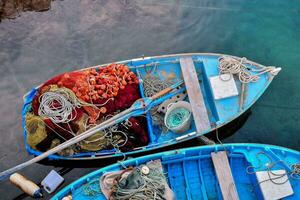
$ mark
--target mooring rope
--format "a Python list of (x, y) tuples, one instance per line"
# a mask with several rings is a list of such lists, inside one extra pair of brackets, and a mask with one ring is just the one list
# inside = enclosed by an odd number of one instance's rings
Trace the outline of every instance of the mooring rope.
[[(253, 174), (255, 173), (254, 169), (262, 169), (268, 173), (268, 179), (262, 181), (258, 183), (258, 185), (262, 183), (267, 181), (271, 181), (273, 184), (280, 185), (285, 184), (289, 179), (290, 178), (300, 180), (300, 163), (297, 163), (293, 164), (289, 167), (291, 170), (287, 172), (281, 173), (276, 173), (272, 172), (272, 168), (281, 163), (287, 166), (289, 166), (283, 160), (273, 161), (272, 157), (263, 151), (256, 153), (256, 159), (258, 160), (259, 164), (257, 167), (253, 166), (249, 166), (246, 168), (246, 172), (249, 174)], [(261, 160), (260, 155), (264, 155), (269, 161), (270, 162), (265, 163)], [(282, 182), (275, 181), (275, 180), (283, 178), (285, 176), (287, 176), (287, 179), (282, 181)], [(253, 172), (249, 170), (253, 168)], [(273, 177), (270, 176), (273, 175)]]
[(244, 57), (240, 59), (235, 58), (228, 56), (221, 56), (219, 59), (219, 66), (220, 74), (226, 74), (228, 73), (232, 75), (237, 74), (240, 81), (240, 82), (245, 83), (255, 82), (259, 80), (261, 74), (268, 73), (268, 72), (272, 74), (273, 75), (275, 75), (279, 72), (275, 70), (276, 68), (272, 66), (267, 67), (258, 65), (253, 65)]

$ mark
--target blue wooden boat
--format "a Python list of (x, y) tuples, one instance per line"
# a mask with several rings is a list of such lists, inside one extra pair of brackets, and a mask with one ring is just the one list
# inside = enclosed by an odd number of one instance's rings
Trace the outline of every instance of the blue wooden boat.
[[(272, 81), (274, 76), (280, 71), (280, 68), (268, 67), (259, 64), (242, 58), (220, 54), (208, 53), (190, 53), (186, 54), (167, 55), (152, 57), (146, 57), (118, 62), (117, 63), (127, 65), (130, 69), (139, 79), (139, 88), (141, 97), (145, 97), (143, 86), (143, 79), (149, 71), (155, 69), (155, 73), (163, 78), (167, 76), (171, 75), (176, 79), (184, 81), (185, 86), (178, 88), (170, 93), (159, 98), (157, 101), (161, 103), (179, 94), (183, 94), (186, 90), (188, 95), (186, 99), (192, 106), (193, 119), (191, 127), (185, 132), (180, 134), (169, 131), (163, 134), (161, 129), (154, 125), (149, 111), (146, 115), (147, 125), (147, 132), (149, 139), (148, 144), (134, 148), (126, 152), (120, 152), (115, 149), (107, 149), (99, 151), (91, 151), (76, 153), (70, 156), (52, 155), (48, 157), (48, 161), (83, 161), (124, 156), (124, 154), (133, 156), (135, 154), (142, 153), (180, 143), (213, 132), (236, 119), (251, 108), (251, 107), (264, 92)], [(26, 141), (27, 134), (26, 119), (26, 115), (31, 109), (33, 99), (37, 93), (40, 86), (38, 86), (24, 96), (23, 121), (25, 144), (28, 153), (35, 156), (40, 155), (42, 152), (31, 147)], [(228, 63), (223, 64), (224, 69), (220, 69), (220, 62), (228, 59), (236, 63), (231, 63), (231, 69), (226, 69)], [(242, 63), (244, 67), (242, 72), (235, 72), (234, 67)], [(110, 64), (108, 64), (83, 69), (82, 70), (105, 67)]]
[[(267, 170), (267, 166), (271, 166), (268, 170), (284, 170), (290, 175), (288, 180), (294, 193), (282, 199), (300, 199), (300, 152), (285, 148), (276, 146), (257, 144), (225, 144), (223, 145), (216, 145), (196, 147), (170, 151), (141, 157), (114, 164), (95, 171), (77, 180), (64, 188), (51, 198), (54, 200), (60, 200), (64, 197), (71, 195), (73, 200), (90, 199), (106, 199), (99, 190), (99, 178), (105, 173), (120, 170), (130, 166), (138, 166), (152, 160), (161, 160), (163, 170), (166, 175), (167, 181), (170, 187), (173, 191), (176, 199), (184, 200), (185, 199), (222, 199), (222, 193), (212, 158), (212, 154), (219, 153), (226, 150), (232, 175), (234, 182), (232, 188), (236, 189), (238, 197), (244, 200), (263, 199), (263, 194), (260, 188), (264, 183), (259, 183), (256, 172)], [(86, 187), (93, 182), (93, 190), (99, 191), (90, 196), (85, 193)]]

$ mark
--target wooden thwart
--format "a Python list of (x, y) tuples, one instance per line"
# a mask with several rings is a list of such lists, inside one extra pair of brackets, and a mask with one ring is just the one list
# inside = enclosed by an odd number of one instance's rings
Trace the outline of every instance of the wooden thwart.
[(211, 128), (210, 123), (203, 96), (201, 92), (200, 84), (198, 78), (194, 64), (194, 63), (191, 57), (182, 57), (184, 58), (180, 58), (180, 64), (184, 80), (192, 110), (194, 120), (196, 127), (197, 133), (201, 133)]
[(227, 155), (225, 151), (222, 151), (218, 152), (212, 152), (211, 155), (216, 174), (218, 179), (222, 194), (224, 200), (237, 200), (239, 199), (238, 195), (233, 178), (228, 160)]

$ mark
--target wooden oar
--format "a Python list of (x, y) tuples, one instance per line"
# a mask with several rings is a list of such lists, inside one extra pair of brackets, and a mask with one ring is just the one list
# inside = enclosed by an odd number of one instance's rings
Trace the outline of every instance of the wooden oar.
[(153, 103), (154, 100), (170, 92), (174, 89), (181, 85), (184, 81), (179, 81), (173, 85), (148, 98), (143, 98), (139, 99), (129, 108), (119, 113), (111, 118), (88, 130), (81, 134), (76, 136), (65, 142), (51, 149), (32, 159), (27, 161), (7, 170), (0, 173), (0, 181), (7, 179), (10, 175), (45, 158), (62, 150), (89, 137), (97, 132), (107, 128), (111, 126), (121, 122), (133, 116), (141, 115), (148, 111), (152, 107), (158, 104), (160, 102)]

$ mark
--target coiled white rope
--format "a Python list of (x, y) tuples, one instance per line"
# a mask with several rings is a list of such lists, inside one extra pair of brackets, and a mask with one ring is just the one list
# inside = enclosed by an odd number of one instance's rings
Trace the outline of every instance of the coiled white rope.
[(237, 74), (240, 81), (240, 82), (245, 83), (255, 82), (259, 80), (260, 76), (265, 73), (271, 73), (271, 75), (275, 76), (280, 70), (280, 68), (276, 69), (278, 68), (271, 66), (267, 67), (258, 65), (253, 65), (244, 57), (240, 59), (228, 56), (221, 56), (219, 59), (219, 66), (220, 74), (226, 74), (228, 73), (232, 75)]
[(114, 100), (111, 98), (107, 99), (104, 103), (100, 104), (94, 104), (85, 102), (81, 100), (75, 95), (73, 91), (67, 88), (54, 88), (53, 91), (49, 91), (42, 94), (40, 97), (39, 101), (40, 103), (38, 111), (39, 116), (49, 118), (52, 122), (57, 124), (60, 123), (67, 123), (75, 119), (77, 115), (76, 109), (74, 108), (78, 108), (84, 106), (90, 106), (96, 109), (100, 109), (96, 106), (103, 106), (107, 104), (110, 100)]
[[(39, 116), (48, 118), (54, 123), (67, 123), (75, 119), (76, 117), (76, 110), (73, 108), (79, 107), (81, 106), (79, 102), (73, 97), (75, 96), (70, 96), (66, 91), (62, 90), (58, 90), (55, 92), (47, 92), (43, 93), (40, 97), (40, 103), (38, 111)], [(75, 112), (72, 111), (74, 110)]]

